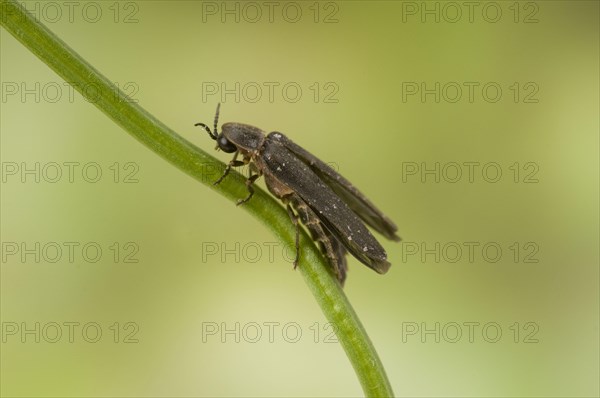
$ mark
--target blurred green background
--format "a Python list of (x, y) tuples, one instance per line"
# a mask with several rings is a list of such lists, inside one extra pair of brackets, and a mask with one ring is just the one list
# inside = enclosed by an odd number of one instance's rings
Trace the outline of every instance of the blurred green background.
[[(279, 2), (263, 3), (175, 1), (103, 2), (27, 2), (23, 3), (69, 45), (159, 119), (206, 151), (215, 146), (194, 122), (212, 122), (216, 102), (222, 102), (221, 121), (239, 121), (282, 132), (339, 170), (398, 224), (402, 244), (382, 241), (394, 266), (386, 276), (378, 275), (352, 259), (345, 290), (379, 352), (397, 396), (598, 396), (599, 349), (598, 340), (598, 143), (599, 9), (596, 1), (473, 2), (471, 7), (458, 2)], [(6, 396), (357, 396), (363, 393), (350, 365), (299, 273), (295, 272), (276, 238), (253, 217), (156, 156), (125, 133), (2, 29), (1, 34), (1, 108), (2, 208), (1, 314), (2, 318), (1, 395)], [(216, 152), (225, 163), (231, 156)]]

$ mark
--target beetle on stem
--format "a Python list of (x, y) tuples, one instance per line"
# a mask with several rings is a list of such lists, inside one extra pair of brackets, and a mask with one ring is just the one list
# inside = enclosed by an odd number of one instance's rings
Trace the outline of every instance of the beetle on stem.
[[(256, 127), (240, 123), (224, 123), (218, 133), (218, 122), (220, 106), (218, 103), (212, 131), (205, 123), (194, 124), (205, 129), (212, 139), (217, 142), (217, 148), (234, 155), (222, 175), (214, 184), (219, 184), (228, 174), (232, 168), (250, 164), (250, 175), (246, 182), (248, 193), (246, 198), (238, 200), (237, 205), (241, 205), (251, 199), (254, 193), (253, 184), (260, 176), (264, 176), (266, 185), (270, 192), (283, 202), (296, 228), (296, 256), (293, 267), (298, 265), (299, 253), (299, 228), (298, 218), (306, 226), (314, 240), (318, 241), (335, 275), (343, 286), (347, 271), (346, 253), (349, 252), (360, 261), (380, 274), (386, 273), (390, 267), (385, 250), (367, 229), (365, 223), (389, 239), (399, 241), (396, 225), (379, 210), (357, 189), (346, 179), (329, 166), (279, 132), (272, 132), (266, 135), (264, 131)], [(238, 155), (242, 155), (243, 161), (237, 160)]]

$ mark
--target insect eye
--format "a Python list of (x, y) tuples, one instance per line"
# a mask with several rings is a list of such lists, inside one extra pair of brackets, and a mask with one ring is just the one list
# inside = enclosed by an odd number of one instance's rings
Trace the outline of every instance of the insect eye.
[(232, 153), (236, 151), (237, 151), (237, 147), (231, 142), (221, 133), (217, 139), (217, 142), (220, 149), (227, 153)]

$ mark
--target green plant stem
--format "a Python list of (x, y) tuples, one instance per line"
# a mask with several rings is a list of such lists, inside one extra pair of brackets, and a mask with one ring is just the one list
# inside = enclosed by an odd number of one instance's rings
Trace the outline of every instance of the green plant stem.
[[(37, 20), (14, 0), (1, 2), (0, 15), (2, 26), (67, 82), (127, 132), (176, 167), (233, 201), (246, 196), (246, 189), (240, 179), (245, 178), (235, 171), (218, 186), (212, 185), (224, 169), (224, 164), (186, 140), (155, 118), (136, 103), (130, 101), (124, 93)], [(329, 322), (337, 326), (337, 335), (355, 370), (366, 396), (393, 396), (392, 390), (380, 360), (361, 323), (338, 283), (328, 271), (325, 260), (306, 233), (302, 231), (299, 269)], [(295, 250), (295, 230), (285, 209), (271, 196), (257, 187), (254, 197), (241, 207), (249, 212), (271, 229), (289, 250)]]

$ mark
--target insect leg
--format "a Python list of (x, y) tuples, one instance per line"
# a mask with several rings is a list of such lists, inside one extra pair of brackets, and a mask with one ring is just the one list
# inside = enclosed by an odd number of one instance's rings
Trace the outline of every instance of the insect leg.
[(237, 167), (241, 166), (245, 164), (243, 161), (240, 161), (236, 160), (239, 152), (236, 151), (233, 158), (228, 164), (225, 169), (224, 172), (218, 180), (213, 183), (213, 185), (217, 185), (222, 182), (222, 181), (229, 173), (232, 167)]
[(299, 230), (300, 226), (298, 222), (298, 220), (299, 216), (295, 214), (291, 206), (288, 204), (286, 208), (291, 219), (295, 226), (295, 243), (296, 255), (293, 265), (294, 263), (294, 268), (295, 270), (298, 264), (300, 254), (299, 249)]
[[(262, 175), (260, 174), (255, 174), (251, 176), (246, 180), (245, 184), (249, 193), (247, 197), (243, 199), (238, 200), (237, 203), (238, 206), (249, 201), (254, 194), (254, 189), (251, 185)], [(240, 163), (244, 164), (244, 161)]]
[(346, 272), (346, 261), (345, 257), (346, 251), (342, 244), (331, 234), (321, 222), (318, 217), (310, 207), (296, 194), (290, 194), (289, 199), (298, 214), (300, 219), (310, 232), (314, 240), (319, 242), (321, 250), (327, 258), (338, 281), (343, 284)]
[(328, 238), (331, 244), (331, 246), (335, 254), (337, 261), (337, 267), (338, 279), (343, 287), (346, 278), (348, 269), (346, 255), (347, 251), (343, 244), (339, 240), (333, 236), (329, 230), (323, 227), (323, 230)]

